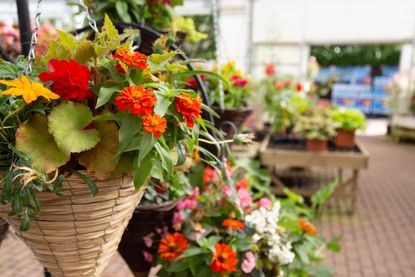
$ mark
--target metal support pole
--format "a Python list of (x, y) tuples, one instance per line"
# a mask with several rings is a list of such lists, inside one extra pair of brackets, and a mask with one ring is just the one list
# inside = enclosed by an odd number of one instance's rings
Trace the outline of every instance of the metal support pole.
[(29, 55), (31, 36), (32, 34), (30, 24), (30, 17), (28, 0), (16, 0), (17, 9), (19, 26), (21, 44), (22, 54), (25, 56)]

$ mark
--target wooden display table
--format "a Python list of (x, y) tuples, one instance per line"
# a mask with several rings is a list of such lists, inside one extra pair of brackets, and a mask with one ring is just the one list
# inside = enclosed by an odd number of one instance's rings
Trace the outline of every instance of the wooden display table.
[(402, 139), (410, 139), (415, 140), (415, 116), (398, 116), (396, 115), (392, 117), (391, 126), (392, 124), (392, 136), (394, 140), (398, 142)]
[(281, 143), (272, 143), (268, 136), (263, 142), (260, 148), (260, 157), (261, 163), (269, 168), (272, 175), (272, 181), (273, 183), (272, 192), (278, 195), (284, 195), (283, 190), (285, 186), (289, 187), (292, 191), (305, 197), (309, 197), (313, 195), (319, 186), (307, 185), (298, 187), (287, 186), (277, 171), (278, 167), (285, 167), (291, 169), (291, 172), (305, 172), (312, 173), (314, 169), (332, 170), (340, 182), (333, 196), (349, 200), (349, 205), (348, 210), (354, 213), (356, 200), (359, 170), (367, 168), (369, 159), (369, 153), (357, 139), (354, 149), (345, 151), (331, 146), (329, 152), (317, 153), (307, 151), (305, 147), (305, 143), (298, 142), (294, 143), (287, 142)]

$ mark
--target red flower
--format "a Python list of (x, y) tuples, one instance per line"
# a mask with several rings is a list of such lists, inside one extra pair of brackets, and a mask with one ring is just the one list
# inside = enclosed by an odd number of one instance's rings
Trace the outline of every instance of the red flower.
[(236, 271), (236, 268), (238, 261), (236, 252), (228, 245), (223, 243), (217, 243), (215, 246), (215, 251), (216, 252), (212, 253), (213, 259), (211, 266), (212, 271), (215, 272), (219, 273), (224, 274), (230, 273)]
[[(146, 63), (148, 58), (147, 56), (141, 53), (137, 52), (132, 52), (132, 53), (125, 49), (121, 48), (119, 50), (118, 48), (116, 52), (113, 56), (113, 58), (122, 62), (127, 66), (131, 66), (144, 70), (148, 67), (147, 63)], [(120, 66), (116, 68), (122, 73), (126, 71)], [(122, 70), (121, 72), (119, 69), (120, 67)]]
[(235, 74), (231, 76), (231, 82), (233, 86), (245, 87), (247, 85), (248, 81), (245, 79), (241, 79), (239, 75)]
[(120, 110), (129, 110), (132, 114), (136, 115), (141, 114), (139, 115), (152, 114), (153, 112), (153, 107), (157, 101), (156, 97), (153, 92), (150, 91), (143, 87), (139, 86), (131, 86), (123, 89), (120, 94), (117, 95), (114, 100), (116, 104)]
[(149, 115), (145, 115), (142, 117), (143, 127), (144, 131), (151, 134), (154, 134), (156, 138), (158, 138), (166, 131), (167, 125), (167, 121), (166, 119), (161, 117), (156, 114), (147, 114)]
[(87, 66), (78, 63), (74, 60), (69, 60), (71, 61), (51, 59), (48, 64), (48, 68), (50, 72), (43, 72), (39, 75), (39, 79), (44, 82), (52, 81), (51, 87), (52, 91), (59, 95), (63, 100), (68, 100), (73, 99), (79, 101), (83, 100), (86, 98), (92, 98), (93, 95), (88, 85), (91, 75), (91, 74)]
[(222, 224), (222, 225), (227, 227), (233, 230), (244, 230), (244, 223), (242, 221), (231, 219), (225, 219)]
[[(194, 77), (190, 77), (192, 78), (189, 78), (185, 80), (187, 87), (188, 87), (195, 90), (198, 88), (198, 84), (195, 78)], [(206, 79), (206, 76), (204, 75), (199, 75), (199, 76), (202, 81)]]
[(301, 83), (297, 83), (296, 88), (297, 91), (299, 92), (303, 90), (303, 85)]
[(267, 76), (271, 76), (275, 75), (276, 71), (275, 69), (275, 65), (273, 64), (267, 64), (265, 70)]
[(284, 80), (286, 81), (284, 82), (286, 87), (290, 87), (292, 84), (291, 80), (290, 79), (286, 79), (288, 80)]
[(184, 119), (186, 122), (188, 127), (190, 128), (194, 127), (194, 119), (198, 119), (200, 117), (202, 110), (201, 111), (202, 101), (200, 97), (194, 98), (193, 99), (190, 95), (183, 93), (182, 92), (181, 97), (175, 97), (176, 107), (177, 111), (182, 114)]
[(236, 186), (237, 190), (244, 189), (248, 189), (249, 185), (248, 181), (246, 179), (243, 179), (239, 180), (236, 184)]
[(186, 238), (180, 233), (173, 233), (175, 234), (170, 234), (161, 240), (158, 251), (159, 255), (160, 255), (161, 259), (166, 260), (172, 262), (175, 258), (179, 256), (186, 251), (188, 246), (188, 242)]
[(203, 180), (203, 184), (205, 184), (205, 185), (213, 181), (216, 176), (216, 170), (210, 167), (206, 167), (204, 170)]

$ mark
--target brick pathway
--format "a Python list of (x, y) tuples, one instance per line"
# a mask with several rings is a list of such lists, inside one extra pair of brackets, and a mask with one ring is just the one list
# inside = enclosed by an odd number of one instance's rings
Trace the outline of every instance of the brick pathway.
[[(342, 252), (335, 254), (330, 254), (326, 263), (336, 265), (336, 276), (341, 277), (415, 277), (415, 149), (415, 145), (407, 144), (395, 144), (387, 138), (379, 137), (367, 137), (361, 139), (371, 154), (369, 170), (363, 171), (360, 177), (359, 194), (356, 213), (353, 217), (342, 216), (337, 213), (328, 212), (320, 223), (321, 232), (332, 236), (343, 235)], [(0, 277), (42, 277), (42, 268), (27, 248), (10, 233), (8, 238), (0, 248), (0, 262), (4, 267), (0, 272)], [(115, 255), (104, 274), (105, 277), (128, 277), (132, 276), (125, 264), (119, 256)]]
[(366, 137), (361, 139), (371, 155), (369, 169), (361, 173), (359, 183), (359, 190), (356, 214), (352, 217), (344, 216), (328, 211), (320, 225), (323, 233), (334, 236), (343, 235), (342, 252), (328, 256), (327, 264), (333, 264), (336, 268), (336, 277), (415, 277), (415, 144), (396, 144), (384, 137)]

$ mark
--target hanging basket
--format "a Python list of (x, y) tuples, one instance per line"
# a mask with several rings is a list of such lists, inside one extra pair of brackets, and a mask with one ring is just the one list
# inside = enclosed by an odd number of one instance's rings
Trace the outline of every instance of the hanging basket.
[[(151, 204), (139, 205), (135, 211), (122, 238), (118, 251), (124, 259), (133, 272), (135, 276), (147, 276), (152, 265), (144, 259), (143, 250), (151, 253), (154, 257), (157, 253), (157, 249), (155, 246), (159, 244), (160, 237), (156, 232), (156, 229), (161, 229), (165, 226), (171, 225), (172, 220), (178, 201), (170, 201), (160, 204)], [(150, 248), (146, 247), (144, 242), (143, 237), (153, 232), (155, 234), (153, 241), (153, 246)]]
[[(221, 117), (215, 119), (215, 126), (223, 131), (229, 135), (228, 133), (234, 134), (235, 132), (239, 132), (242, 126), (245, 121), (251, 114), (254, 109), (246, 107), (236, 108), (226, 108), (223, 110), (218, 107), (213, 107), (214, 111)], [(235, 126), (236, 130), (232, 130), (234, 129), (227, 123), (231, 123)]]
[(8, 230), (9, 225), (4, 219), (0, 218), (0, 247), (1, 245), (1, 244), (5, 237)]
[[(142, 198), (145, 189), (145, 185), (137, 192), (134, 187), (132, 177), (128, 176), (114, 178), (104, 181), (96, 181), (99, 191), (95, 197), (91, 196), (90, 190), (81, 178), (75, 175), (71, 175), (65, 179), (63, 190), (64, 196), (59, 196), (46, 192), (37, 193), (42, 209), (38, 221), (32, 221), (30, 229), (25, 232), (19, 231), (20, 219), (15, 217), (6, 218), (19, 237), (30, 247), (41, 264), (55, 277), (63, 276), (68, 277), (75, 277), (86, 276), (91, 277), (100, 276), (110, 259), (117, 249), (119, 242), (136, 206)], [(0, 214), (8, 214), (9, 207), (0, 205)]]

